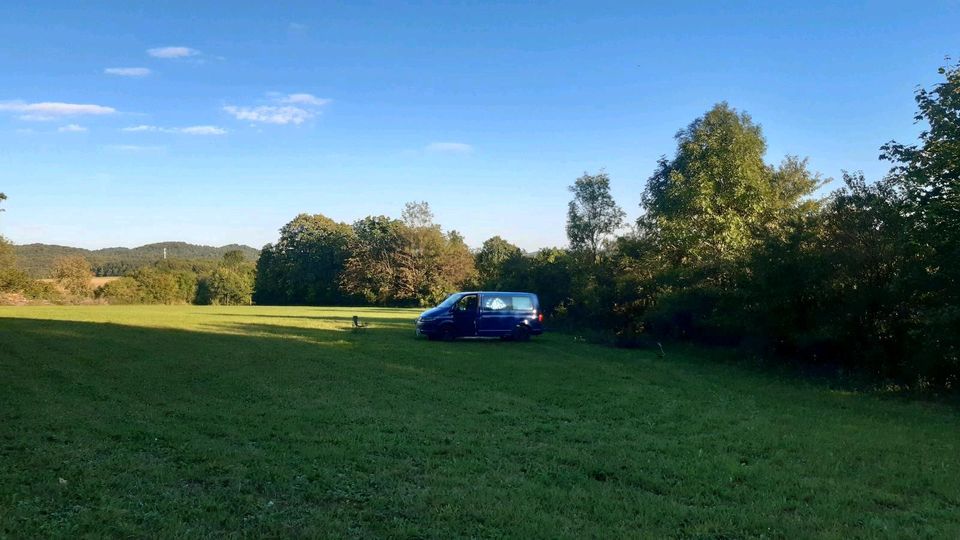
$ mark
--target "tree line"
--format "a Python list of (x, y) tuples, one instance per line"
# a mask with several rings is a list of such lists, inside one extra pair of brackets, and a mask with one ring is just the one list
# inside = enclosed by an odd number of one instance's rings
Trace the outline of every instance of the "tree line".
[(152, 265), (163, 257), (165, 251), (168, 258), (193, 261), (219, 261), (227, 252), (240, 250), (248, 260), (255, 260), (258, 254), (258, 250), (242, 245), (230, 245), (219, 247), (196, 245), (183, 242), (162, 242), (131, 248), (108, 248), (93, 250), (63, 246), (43, 244), (16, 245), (14, 249), (18, 268), (35, 278), (51, 278), (58, 259), (74, 256), (81, 256), (89, 262), (95, 275), (101, 277), (124, 276), (142, 267)]

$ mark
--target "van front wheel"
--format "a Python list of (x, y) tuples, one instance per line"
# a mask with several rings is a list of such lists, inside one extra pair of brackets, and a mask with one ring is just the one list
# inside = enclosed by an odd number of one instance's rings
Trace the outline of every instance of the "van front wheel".
[(445, 325), (439, 330), (438, 338), (443, 341), (453, 341), (455, 337), (454, 327), (450, 325)]

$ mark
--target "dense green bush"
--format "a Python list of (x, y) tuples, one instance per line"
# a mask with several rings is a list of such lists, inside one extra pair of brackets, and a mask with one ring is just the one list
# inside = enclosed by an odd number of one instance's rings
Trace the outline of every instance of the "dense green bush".
[(63, 295), (57, 287), (51, 283), (35, 280), (24, 272), (13, 268), (7, 268), (5, 269), (0, 269), (0, 293), (18, 293), (30, 300), (57, 302), (63, 301)]
[(85, 298), (93, 295), (93, 288), (91, 283), (92, 273), (89, 262), (84, 258), (80, 256), (68, 256), (57, 259), (54, 263), (53, 276), (57, 283), (69, 294), (79, 298)]
[(95, 298), (104, 300), (111, 304), (137, 304), (144, 303), (144, 294), (138, 282), (133, 277), (123, 277), (105, 284), (99, 287), (95, 291)]
[(216, 270), (212, 275), (205, 279), (206, 296), (205, 300), (214, 305), (250, 305), (252, 301), (253, 285), (254, 279), (253, 272), (243, 268), (235, 268), (224, 266)]

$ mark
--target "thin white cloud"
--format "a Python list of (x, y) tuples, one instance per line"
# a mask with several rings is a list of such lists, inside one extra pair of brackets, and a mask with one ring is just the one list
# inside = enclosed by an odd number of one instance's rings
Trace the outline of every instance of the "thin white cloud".
[(320, 113), (319, 109), (333, 101), (325, 98), (320, 98), (308, 93), (295, 93), (291, 94), (270, 93), (266, 96), (279, 105), (264, 105), (248, 107), (230, 105), (223, 107), (224, 111), (232, 115), (239, 120), (261, 123), (283, 125), (291, 124), (298, 125), (316, 116)]
[(305, 30), (309, 27), (305, 24), (296, 22), (291, 22), (288, 26), (289, 31), (300, 32)]
[(198, 126), (191, 126), (178, 129), (180, 133), (195, 135), (222, 135), (228, 133), (225, 129), (214, 126), (206, 125), (202, 125)]
[(162, 146), (153, 146), (131, 145), (121, 144), (119, 145), (106, 145), (105, 148), (109, 150), (124, 152), (138, 153), (145, 152), (157, 152), (164, 151), (166, 148)]
[(121, 131), (126, 132), (147, 132), (170, 133), (177, 133), (193, 135), (222, 135), (227, 133), (227, 130), (216, 126), (207, 125), (203, 125), (184, 127), (162, 127), (150, 125), (138, 125), (136, 126), (122, 128)]
[(22, 113), (20, 118), (24, 120), (35, 120), (39, 121), (56, 119), (69, 116), (86, 115), (104, 115), (116, 113), (115, 108), (92, 104), (78, 104), (59, 102), (49, 102), (27, 103), (20, 101), (9, 102), (0, 103), (0, 111), (8, 111)]
[(180, 46), (167, 46), (148, 49), (147, 52), (150, 56), (157, 58), (171, 59), (172, 58), (182, 58), (199, 55), (199, 51), (188, 47)]
[(62, 133), (67, 132), (84, 132), (88, 131), (86, 128), (77, 124), (69, 124), (64, 126), (59, 127), (57, 131)]
[(425, 149), (429, 152), (444, 153), (469, 153), (473, 151), (473, 147), (469, 144), (456, 142), (435, 142), (427, 145)]
[(278, 103), (300, 105), (308, 105), (320, 107), (330, 103), (331, 99), (319, 98), (307, 93), (296, 93), (277, 98)]
[(103, 73), (110, 75), (139, 78), (147, 76), (151, 74), (151, 70), (144, 67), (114, 67), (112, 68), (105, 68)]
[(279, 125), (293, 124), (298, 125), (315, 116), (315, 113), (303, 108), (291, 106), (268, 106), (248, 107), (226, 106), (222, 109), (240, 120)]

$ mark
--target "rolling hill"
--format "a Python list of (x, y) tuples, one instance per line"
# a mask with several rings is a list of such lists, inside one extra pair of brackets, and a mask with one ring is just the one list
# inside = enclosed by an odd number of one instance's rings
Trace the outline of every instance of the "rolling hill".
[(165, 247), (168, 259), (205, 260), (214, 260), (222, 258), (225, 253), (234, 250), (241, 250), (248, 260), (255, 260), (259, 255), (259, 250), (245, 245), (234, 244), (218, 247), (191, 244), (183, 242), (162, 242), (131, 248), (117, 247), (94, 250), (65, 246), (42, 244), (15, 245), (16, 262), (17, 266), (35, 278), (45, 278), (50, 276), (55, 260), (60, 257), (77, 255), (85, 257), (91, 264), (97, 276), (116, 276), (162, 259)]

